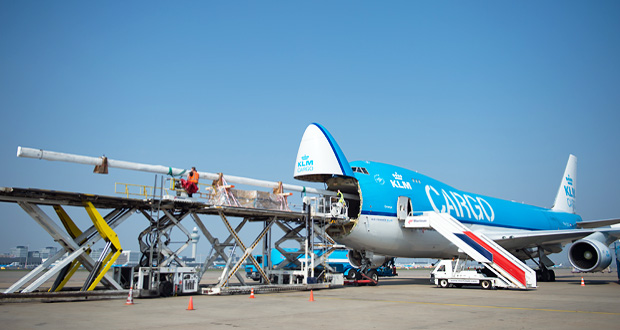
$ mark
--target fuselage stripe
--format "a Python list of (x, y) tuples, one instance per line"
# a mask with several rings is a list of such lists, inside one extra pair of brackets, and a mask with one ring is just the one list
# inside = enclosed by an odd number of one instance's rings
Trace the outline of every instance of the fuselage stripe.
[(482, 246), (493, 254), (493, 262), (503, 269), (525, 286), (527, 286), (525, 276), (525, 272), (501, 254), (492, 248), (478, 237), (471, 232), (464, 232), (464, 234)]
[[(322, 132), (329, 143), (333, 153), (335, 155), (341, 170), (343, 176), (344, 175), (348, 175), (348, 173), (343, 165), (341, 161), (340, 156), (341, 152), (340, 154), (337, 149), (338, 148), (337, 143), (335, 147), (335, 142), (329, 133), (320, 125), (316, 123), (313, 124), (320, 129), (321, 133)], [(350, 167), (348, 170), (351, 171)]]
[(464, 242), (466, 243), (483, 256), (490, 261), (493, 261), (493, 255), (491, 252), (468, 236), (462, 233), (453, 233)]

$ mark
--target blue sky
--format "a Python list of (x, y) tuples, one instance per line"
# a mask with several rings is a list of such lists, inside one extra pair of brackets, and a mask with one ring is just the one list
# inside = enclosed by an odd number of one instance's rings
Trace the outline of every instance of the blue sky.
[[(86, 2), (80, 1), (4, 1), (0, 1), (0, 108), (4, 124), (0, 133), (0, 186), (40, 188), (114, 195), (114, 181), (152, 185), (155, 176), (113, 169), (108, 176), (95, 175), (88, 166), (16, 158), (17, 145), (152, 164), (182, 167), (291, 183), (297, 148), (306, 125), (318, 121), (331, 132), (350, 161), (364, 159), (394, 164), (413, 169), (464, 190), (546, 207), (552, 205), (569, 153), (579, 157), (577, 211), (586, 219), (620, 217), (619, 194), (615, 177), (620, 159), (620, 19), (620, 4), (616, 1), (501, 1), (326, 1), (304, 2), (276, 1), (129, 1)], [(15, 204), (0, 204), (0, 253), (22, 243), (36, 249), (56, 243)], [(118, 230), (128, 249), (137, 249), (136, 232), (148, 225), (141, 216), (134, 216)]]

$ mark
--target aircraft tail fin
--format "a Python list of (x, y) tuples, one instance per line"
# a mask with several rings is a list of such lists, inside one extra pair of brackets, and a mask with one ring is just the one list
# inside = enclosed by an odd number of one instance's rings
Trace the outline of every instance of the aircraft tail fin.
[(563, 177), (552, 209), (553, 211), (560, 212), (575, 213), (576, 186), (577, 180), (577, 157), (571, 154), (569, 157)]

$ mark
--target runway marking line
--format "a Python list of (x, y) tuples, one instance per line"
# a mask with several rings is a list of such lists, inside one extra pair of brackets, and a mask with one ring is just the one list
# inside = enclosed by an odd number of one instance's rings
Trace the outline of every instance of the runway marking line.
[[(607, 315), (620, 315), (620, 313), (608, 312), (585, 311), (573, 310), (565, 310), (547, 309), (535, 308), (521, 307), (499, 306), (470, 305), (466, 304), (439, 303), (427, 302), (405, 301), (382, 300), (370, 300), (376, 302), (396, 303), (407, 304), (415, 304), (434, 305), (441, 306), (464, 307), (491, 308), (500, 309), (522, 310), (533, 311), (553, 312), (568, 313), (600, 314)], [(347, 298), (331, 297), (321, 297), (320, 299), (347, 300), (353, 300), (357, 301), (358, 299)]]

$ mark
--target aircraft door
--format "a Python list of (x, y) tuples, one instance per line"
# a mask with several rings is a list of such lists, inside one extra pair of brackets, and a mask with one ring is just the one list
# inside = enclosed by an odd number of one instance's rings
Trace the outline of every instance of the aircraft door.
[(410, 198), (406, 196), (400, 196), (398, 197), (397, 208), (397, 217), (399, 221), (403, 221), (405, 220), (407, 216), (412, 215), (412, 203)]

